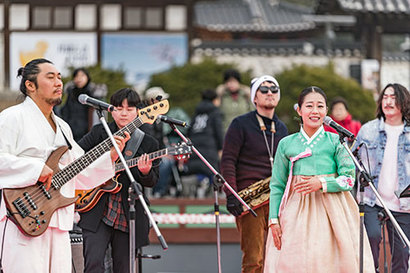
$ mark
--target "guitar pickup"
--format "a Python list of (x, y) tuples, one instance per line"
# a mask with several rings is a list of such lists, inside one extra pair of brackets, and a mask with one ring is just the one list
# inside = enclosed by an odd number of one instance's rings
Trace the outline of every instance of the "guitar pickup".
[(22, 198), (18, 198), (12, 202), (15, 207), (22, 218), (24, 218), (31, 214), (30, 213), (30, 212), (25, 205), (21, 199)]
[(40, 187), (43, 193), (47, 199), (51, 199), (52, 198), (49, 192), (47, 191), (45, 186), (43, 185), (40, 186)]

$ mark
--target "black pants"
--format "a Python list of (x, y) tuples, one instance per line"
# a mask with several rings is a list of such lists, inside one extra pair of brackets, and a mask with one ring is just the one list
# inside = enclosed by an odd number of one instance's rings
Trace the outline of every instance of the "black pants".
[[(376, 205), (372, 207), (365, 205), (365, 216), (364, 220), (366, 229), (370, 243), (374, 261), (375, 267), (379, 268), (379, 257), (380, 243), (382, 238), (381, 235), (381, 223), (378, 217), (378, 213), (384, 209)], [(389, 238), (389, 242), (392, 255), (392, 265), (391, 272), (396, 273), (407, 273), (408, 269), (409, 255), (409, 250), (407, 246), (405, 248), (398, 234), (390, 220), (386, 220), (387, 228)], [(407, 237), (410, 237), (410, 213), (391, 212)]]
[(96, 233), (83, 229), (83, 239), (84, 269), (84, 273), (100, 273), (104, 272), (104, 259), (108, 245), (111, 244), (113, 265), (113, 272), (118, 273), (129, 273), (129, 234), (115, 229), (101, 222)]

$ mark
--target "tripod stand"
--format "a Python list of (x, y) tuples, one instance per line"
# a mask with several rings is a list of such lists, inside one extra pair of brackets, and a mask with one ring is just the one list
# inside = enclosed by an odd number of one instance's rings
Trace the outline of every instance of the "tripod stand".
[(218, 196), (219, 188), (223, 185), (230, 190), (233, 195), (249, 210), (252, 215), (257, 216), (253, 209), (249, 207), (246, 203), (232, 188), (225, 180), (220, 173), (218, 173), (206, 159), (202, 155), (192, 144), (190, 140), (189, 140), (178, 130), (174, 124), (170, 123), (169, 124), (171, 127), (181, 138), (185, 142), (192, 146), (192, 149), (203, 162), (212, 172), (215, 176), (214, 183), (214, 199), (215, 197), (214, 209), (217, 237), (217, 261), (218, 273), (222, 273), (221, 264), (221, 251), (220, 232), (219, 211), (219, 207)]
[(368, 172), (364, 168), (360, 161), (360, 164), (347, 145), (346, 141), (344, 139), (344, 135), (340, 134), (339, 139), (341, 143), (349, 154), (353, 161), (360, 174), (359, 177), (360, 183), (359, 202), (360, 224), (360, 244), (359, 248), (360, 262), (360, 273), (364, 272), (363, 271), (363, 256), (364, 226), (364, 197), (364, 188), (368, 186), (372, 190), (376, 197), (379, 201), (397, 232), (404, 242), (410, 249), (410, 242), (401, 228), (397, 222), (395, 218), (391, 212), (387, 207), (384, 201), (379, 194), (376, 189)]
[(103, 126), (111, 141), (124, 167), (125, 171), (127, 175), (130, 180), (130, 184), (128, 201), (130, 205), (129, 212), (129, 245), (130, 257), (129, 262), (130, 272), (132, 273), (136, 272), (136, 265), (135, 234), (135, 223), (136, 215), (135, 204), (135, 200), (139, 200), (151, 223), (164, 250), (166, 250), (168, 247), (165, 240), (161, 234), (151, 213), (146, 203), (141, 191), (141, 187), (135, 180), (128, 166), (126, 161), (114, 139), (113, 135), (110, 130), (101, 109), (97, 109), (97, 113)]

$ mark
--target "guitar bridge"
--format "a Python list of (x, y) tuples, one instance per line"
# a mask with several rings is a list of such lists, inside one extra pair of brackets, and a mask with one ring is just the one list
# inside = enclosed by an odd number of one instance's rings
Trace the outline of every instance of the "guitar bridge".
[(21, 217), (24, 218), (31, 214), (30, 213), (30, 212), (25, 205), (21, 199), (22, 198), (17, 198), (16, 200), (12, 202), (13, 204), (16, 208)]

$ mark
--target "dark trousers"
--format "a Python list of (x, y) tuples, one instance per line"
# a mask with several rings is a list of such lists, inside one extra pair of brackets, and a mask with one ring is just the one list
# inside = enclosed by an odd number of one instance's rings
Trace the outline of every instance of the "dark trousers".
[(110, 227), (104, 223), (100, 223), (96, 232), (93, 232), (83, 229), (83, 243), (84, 265), (84, 273), (100, 273), (104, 272), (104, 259), (108, 245), (111, 244), (113, 265), (113, 272), (118, 273), (129, 273), (129, 234)]
[[(384, 209), (376, 205), (372, 207), (365, 205), (365, 213), (364, 222), (370, 243), (376, 270), (379, 268), (379, 261), (380, 243), (382, 238), (381, 233), (381, 222), (378, 217), (378, 214)], [(390, 220), (387, 220), (386, 224), (389, 238), (389, 241), (392, 258), (392, 267), (390, 272), (397, 273), (407, 273), (408, 269), (409, 255), (409, 250), (407, 246), (405, 248), (398, 234)], [(410, 238), (410, 214), (406, 213), (392, 212), (394, 217), (407, 237)]]

